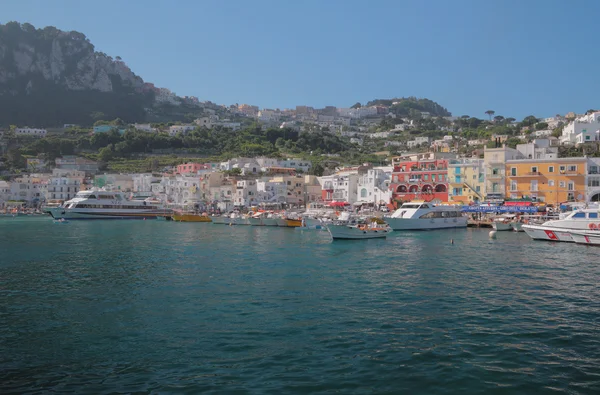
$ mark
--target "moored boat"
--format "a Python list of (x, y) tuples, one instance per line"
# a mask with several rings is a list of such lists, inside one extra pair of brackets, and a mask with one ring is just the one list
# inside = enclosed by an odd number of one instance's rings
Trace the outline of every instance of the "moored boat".
[(497, 231), (512, 231), (513, 229), (511, 225), (511, 219), (505, 216), (500, 216), (502, 217), (497, 217), (493, 219), (492, 224), (493, 229)]
[(380, 225), (373, 222), (370, 226), (366, 224), (350, 224), (344, 221), (339, 222), (337, 221), (326, 226), (328, 231), (334, 240), (344, 240), (342, 239), (351, 240), (367, 239), (380, 238), (386, 238), (391, 231), (391, 229), (386, 225)]
[(452, 206), (436, 206), (431, 203), (425, 202), (411, 202), (405, 203), (390, 216), (386, 216), (382, 219), (394, 230), (425, 230), (467, 227), (468, 218), (462, 214), (459, 208)]
[(574, 242), (578, 244), (596, 245), (600, 246), (600, 232), (587, 232), (571, 231), (571, 236)]
[(176, 212), (172, 215), (172, 219), (177, 222), (211, 222), (211, 218), (204, 214), (192, 212)]
[(561, 218), (547, 221), (540, 225), (524, 224), (522, 228), (532, 239), (537, 240), (571, 242), (575, 241), (570, 233), (579, 233), (591, 231), (592, 233), (600, 230), (600, 221), (598, 208), (589, 208), (587, 209), (579, 209), (566, 214)]
[(69, 220), (74, 219), (80, 220), (99, 219), (154, 219), (160, 215), (170, 215), (173, 210), (165, 209), (159, 202), (150, 199), (142, 200), (128, 200), (123, 193), (119, 192), (106, 191), (97, 189), (79, 191), (74, 198), (66, 202), (61, 206), (46, 209), (54, 219), (64, 218)]

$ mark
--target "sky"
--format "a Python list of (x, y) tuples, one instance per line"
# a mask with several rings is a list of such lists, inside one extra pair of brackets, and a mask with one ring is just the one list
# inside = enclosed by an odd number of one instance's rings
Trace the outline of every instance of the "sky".
[(99, 51), (122, 58), (135, 73), (157, 86), (169, 88), (180, 96), (189, 95), (220, 104), (248, 103), (264, 108), (293, 108), (297, 105), (346, 107), (378, 98), (414, 96), (434, 100), (457, 116), (467, 115), (485, 118), (485, 110), (494, 110), (496, 114), (520, 119), (528, 115), (547, 117), (574, 111), (580, 113), (600, 106), (598, 98), (600, 53), (596, 45), (600, 0), (423, 0), (406, 1), (304, 0), (300, 1), (234, 0), (125, 0), (2, 0), (0, 4), (0, 23), (11, 21), (28, 22), (38, 28), (50, 25), (63, 30), (75, 30), (84, 33)]

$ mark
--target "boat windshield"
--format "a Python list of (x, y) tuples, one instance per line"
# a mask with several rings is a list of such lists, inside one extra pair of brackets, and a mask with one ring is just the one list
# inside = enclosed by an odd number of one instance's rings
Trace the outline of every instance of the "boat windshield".
[(416, 204), (406, 203), (402, 205), (401, 208), (408, 208), (417, 209), (422, 205), (420, 204)]

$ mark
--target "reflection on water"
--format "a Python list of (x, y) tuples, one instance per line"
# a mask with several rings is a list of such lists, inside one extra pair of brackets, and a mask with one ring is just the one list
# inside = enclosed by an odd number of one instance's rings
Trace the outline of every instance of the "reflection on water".
[(562, 243), (532, 242), (526, 235), (506, 232), (491, 241), (484, 230), (453, 230), (430, 232), (394, 232), (388, 239), (333, 243), (326, 232), (260, 227), (144, 221), (71, 222), (67, 226), (38, 221), (0, 222), (0, 386), (2, 393), (47, 392), (207, 392), (306, 393), (332, 391), (358, 393), (483, 393), (503, 391), (525, 393), (599, 393), (600, 345), (598, 339), (599, 301), (597, 249)]

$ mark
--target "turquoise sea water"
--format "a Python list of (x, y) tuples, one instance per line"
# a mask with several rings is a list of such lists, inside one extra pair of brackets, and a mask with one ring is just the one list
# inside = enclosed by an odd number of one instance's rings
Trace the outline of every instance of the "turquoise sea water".
[(532, 242), (525, 234), (498, 233), (498, 240), (489, 240), (487, 230), (457, 230), (397, 233), (387, 239), (331, 242), (326, 232), (273, 228), (150, 221), (84, 221), (58, 225), (44, 219), (0, 219), (0, 394), (25, 393), (209, 393), (228, 394), (339, 393), (444, 394), (547, 393), (600, 394), (600, 249), (563, 243)]

